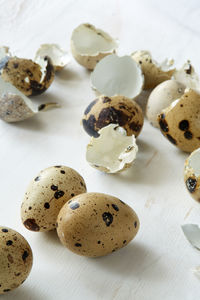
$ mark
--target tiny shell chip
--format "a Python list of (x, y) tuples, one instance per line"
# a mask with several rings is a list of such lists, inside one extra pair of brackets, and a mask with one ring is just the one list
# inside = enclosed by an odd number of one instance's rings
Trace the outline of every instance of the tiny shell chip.
[(57, 216), (62, 206), (69, 200), (73, 197), (81, 193), (86, 193), (86, 186), (84, 180), (79, 173), (72, 169), (68, 167), (64, 166), (54, 166), (43, 170), (31, 181), (28, 187), (23, 200), (21, 208), (21, 216), (22, 222), (26, 228), (32, 231), (38, 232), (39, 231), (48, 231), (56, 228), (55, 227)]
[(134, 210), (122, 201), (115, 197), (100, 193), (84, 193), (73, 198), (63, 206), (59, 213), (57, 221), (57, 232), (61, 242), (63, 245), (76, 254), (91, 257), (97, 257), (106, 255), (115, 251), (127, 245), (137, 234), (139, 227), (139, 220)]
[(157, 121), (158, 114), (160, 114), (162, 110), (166, 108), (175, 100), (181, 97), (183, 94), (186, 87), (181, 83), (178, 82), (174, 80), (168, 80), (161, 83), (153, 89), (148, 99), (146, 111), (146, 114), (147, 118), (151, 124), (155, 127), (159, 128), (158, 119)]
[(200, 107), (200, 92), (196, 90), (186, 89), (184, 93), (181, 98), (174, 101), (168, 108), (164, 109), (160, 115), (158, 115), (158, 120), (161, 131), (166, 138), (173, 144), (182, 150), (186, 152), (191, 152), (200, 147), (200, 113), (199, 115)]
[(93, 70), (97, 63), (104, 57), (110, 54), (114, 53), (118, 46), (117, 42), (108, 34), (102, 30), (95, 28), (93, 25), (85, 23), (87, 24), (82, 24), (75, 28), (72, 34), (71, 39), (71, 48), (72, 54), (78, 63), (82, 65), (88, 69)]
[(126, 130), (128, 136), (133, 135), (136, 137), (140, 134), (141, 128), (142, 130), (144, 120), (142, 111), (139, 105), (134, 101), (128, 98), (122, 96), (118, 96), (110, 97), (101, 96), (90, 103), (86, 109), (82, 121), (83, 127), (88, 134), (95, 137), (99, 137), (98, 131), (109, 124), (117, 124), (122, 127)]
[(180, 69), (175, 71), (173, 75), (173, 79), (180, 82), (180, 83), (184, 84), (187, 88), (191, 88), (196, 89), (200, 88), (200, 80), (198, 75), (195, 71), (194, 67), (191, 64), (189, 60), (183, 65), (184, 66)]
[(111, 124), (99, 130), (99, 137), (97, 138), (92, 137), (90, 142), (87, 147), (86, 158), (87, 162), (93, 167), (101, 171), (108, 173), (115, 173), (120, 172), (130, 167), (135, 159), (138, 149), (135, 139), (134, 135), (132, 136), (127, 136), (125, 130), (121, 127), (115, 125), (115, 124)]
[(47, 56), (50, 58), (54, 67), (55, 71), (61, 70), (63, 68), (69, 63), (70, 59), (68, 52), (64, 50), (57, 44), (42, 44), (36, 53), (35, 60), (36, 64), (39, 60), (40, 62), (40, 58), (43, 58)]
[(31, 60), (14, 57), (11, 57), (5, 65), (2, 71), (2, 78), (6, 81), (12, 84), (25, 95), (28, 96), (32, 95), (32, 96), (41, 94), (50, 86), (54, 78), (54, 68), (51, 62), (51, 60), (47, 57), (40, 59), (40, 64), (36, 63)]
[(137, 97), (141, 92), (143, 87), (144, 79), (140, 66), (129, 56), (124, 56), (120, 57), (114, 54), (112, 54), (102, 59), (96, 66), (94, 70), (91, 75), (91, 79), (92, 87), (96, 90), (101, 94), (106, 95), (110, 97), (120, 95), (133, 99)]
[(183, 226), (182, 224), (182, 229), (184, 234), (187, 239), (191, 244), (194, 247), (199, 250), (200, 250), (200, 229), (198, 225), (194, 224), (184, 224)]
[(32, 252), (30, 246), (23, 236), (14, 230), (7, 227), (0, 226), (0, 294), (6, 293), (16, 288), (22, 284), (26, 279), (31, 271), (33, 259)]
[(144, 84), (144, 89), (151, 89), (156, 87), (157, 85), (166, 80), (169, 80), (172, 76), (174, 72), (173, 64), (174, 62), (172, 59), (168, 60), (167, 59), (160, 64), (159, 64), (154, 60), (153, 59), (150, 52), (149, 51), (141, 50), (142, 51), (137, 51), (131, 54), (132, 59), (138, 63), (140, 64), (145, 79)]
[(7, 63), (11, 56), (11, 53), (9, 51), (9, 47), (5, 46), (1, 46), (0, 49), (0, 75), (1, 73), (1, 72), (5, 65)]
[(186, 186), (186, 187), (190, 194), (196, 201), (200, 202), (200, 148), (197, 149), (191, 153), (191, 155), (186, 159), (184, 167), (184, 179)]

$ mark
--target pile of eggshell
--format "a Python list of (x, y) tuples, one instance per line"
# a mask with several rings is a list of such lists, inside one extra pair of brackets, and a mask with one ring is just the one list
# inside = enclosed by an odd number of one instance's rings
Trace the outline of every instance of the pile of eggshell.
[[(142, 98), (148, 98), (146, 108), (146, 117), (153, 126), (159, 128), (162, 134), (174, 145), (186, 152), (191, 153), (185, 163), (184, 179), (188, 190), (194, 199), (200, 202), (200, 86), (199, 78), (190, 62), (186, 62), (180, 70), (176, 70), (173, 60), (166, 60), (160, 64), (156, 62), (148, 51), (138, 51), (122, 57), (116, 56), (117, 41), (108, 34), (90, 24), (82, 24), (73, 31), (71, 38), (71, 52), (78, 63), (92, 71), (91, 78), (92, 86), (98, 97), (90, 103), (85, 110), (82, 120), (83, 129), (91, 136), (86, 153), (86, 159), (91, 166), (101, 171), (109, 173), (115, 173), (123, 171), (131, 166), (136, 158), (138, 147), (135, 141), (142, 129), (144, 121), (144, 113), (141, 107)], [(31, 182), (28, 187), (21, 206), (21, 221), (27, 229), (36, 232), (45, 232), (55, 229), (62, 244), (75, 253), (81, 255), (92, 257), (102, 256), (115, 251), (127, 245), (135, 236), (139, 228), (139, 220), (134, 210), (122, 201), (115, 197), (100, 193), (87, 193), (86, 185), (81, 175), (71, 168), (64, 166), (53, 166), (41, 171)], [(53, 81), (56, 72), (68, 64), (69, 60), (69, 54), (56, 44), (43, 44), (38, 50), (34, 60), (19, 58), (11, 55), (7, 46), (0, 47), (0, 118), (7, 122), (18, 122), (29, 118), (41, 111), (58, 105), (55, 103), (48, 103), (37, 106), (27, 97), (38, 95), (46, 91)], [(6, 293), (22, 284), (27, 277), (32, 267), (32, 252), (28, 243), (18, 232), (6, 227), (0, 227), (0, 294)], [(195, 228), (183, 227), (184, 232), (188, 238), (190, 232), (194, 233)]]

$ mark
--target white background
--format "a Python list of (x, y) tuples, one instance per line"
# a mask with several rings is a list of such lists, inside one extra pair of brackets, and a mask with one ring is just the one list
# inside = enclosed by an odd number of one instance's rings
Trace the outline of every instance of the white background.
[[(34, 264), (30, 276), (22, 286), (14, 291), (0, 297), (0, 299), (31, 300), (72, 300), (81, 299), (94, 300), (99, 299), (132, 300), (181, 299), (195, 300), (200, 298), (200, 280), (193, 275), (192, 269), (200, 265), (200, 253), (191, 247), (183, 235), (180, 225), (184, 223), (200, 223), (200, 206), (190, 196), (186, 190), (183, 180), (183, 165), (187, 154), (181, 152), (168, 142), (159, 131), (153, 128), (146, 122), (142, 132), (138, 139), (139, 152), (136, 164), (125, 173), (117, 175), (103, 174), (92, 168), (85, 161), (85, 150), (89, 138), (79, 124), (85, 107), (96, 97), (90, 87), (90, 73), (80, 66), (72, 59), (70, 65), (58, 74), (53, 84), (45, 94), (33, 99), (37, 104), (46, 101), (58, 101), (62, 108), (42, 113), (30, 120), (17, 124), (0, 123), (0, 224), (17, 230), (27, 238), (33, 250)], [(82, 1), (78, 0), (34, 0), (0, 0), (0, 44), (10, 46), (11, 52), (20, 57), (32, 58), (41, 43), (55, 42), (69, 50), (71, 31), (82, 22), (89, 22), (103, 29), (119, 39), (119, 55), (128, 54), (139, 49), (149, 49), (158, 61), (172, 56), (180, 67), (188, 58), (200, 72), (200, 4), (198, 0), (180, 0), (176, 1), (142, 0), (138, 1), (124, 0), (103, 0), (99, 1), (89, 0)], [(54, 232), (46, 233), (36, 233), (27, 231), (20, 222), (20, 205), (28, 183), (42, 169), (55, 164), (62, 164), (72, 167), (81, 173), (87, 183), (88, 191), (109, 193), (122, 199), (135, 209), (141, 221), (141, 228), (136, 238), (130, 245), (115, 253), (99, 259), (80, 257), (70, 252), (60, 244)]]

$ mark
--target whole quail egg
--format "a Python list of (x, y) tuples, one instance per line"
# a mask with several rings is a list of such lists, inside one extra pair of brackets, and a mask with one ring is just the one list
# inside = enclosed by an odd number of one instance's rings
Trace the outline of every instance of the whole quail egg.
[(16, 288), (22, 284), (26, 279), (31, 271), (33, 260), (32, 251), (29, 244), (23, 236), (14, 230), (7, 227), (0, 226), (0, 294), (3, 294), (12, 290)]
[(200, 148), (198, 148), (190, 154), (190, 156), (186, 159), (184, 167), (184, 182), (185, 180), (186, 187), (190, 194), (196, 201), (200, 202)]
[(138, 136), (143, 126), (144, 119), (142, 111), (140, 107), (137, 103), (130, 99), (123, 96), (115, 96), (111, 97), (101, 96), (95, 100), (91, 102), (85, 110), (84, 115), (82, 121), (83, 127), (88, 134), (95, 137), (99, 137), (98, 131), (109, 124), (117, 124), (122, 127), (126, 130), (128, 136), (133, 135)]
[(139, 227), (139, 220), (133, 209), (122, 201), (115, 197), (100, 193), (85, 193), (75, 197), (63, 206), (59, 213), (57, 221), (57, 232), (61, 242), (65, 246), (76, 254), (91, 257), (96, 257), (106, 255), (119, 249), (125, 246), (134, 238), (138, 231)]
[(81, 193), (86, 193), (86, 186), (84, 180), (79, 173), (77, 173), (74, 169), (64, 166), (54, 166), (45, 169), (40, 172), (30, 183), (25, 194), (22, 204), (21, 209), (21, 216), (22, 222), (27, 229), (34, 231), (48, 231), (54, 229), (58, 213), (63, 205), (73, 197)]

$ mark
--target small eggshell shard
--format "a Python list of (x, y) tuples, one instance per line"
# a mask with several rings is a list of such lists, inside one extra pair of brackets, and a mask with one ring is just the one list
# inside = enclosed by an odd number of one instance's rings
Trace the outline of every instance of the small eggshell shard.
[(127, 136), (125, 130), (121, 127), (117, 126), (114, 124), (110, 124), (107, 126), (102, 128), (99, 132), (99, 137), (97, 138), (92, 137), (90, 142), (87, 147), (86, 158), (87, 162), (93, 167), (101, 171), (108, 173), (115, 173), (120, 172), (130, 167), (135, 159), (138, 149), (135, 139), (134, 135), (132, 136)]
[(196, 201), (200, 202), (200, 148), (198, 148), (190, 154), (190, 156), (186, 159), (184, 167), (184, 180), (186, 187), (190, 194)]
[(83, 127), (88, 134), (95, 137), (99, 137), (98, 131), (102, 128), (110, 124), (117, 124), (122, 127), (126, 130), (128, 136), (135, 135), (136, 138), (139, 134), (143, 126), (144, 119), (142, 111), (139, 105), (134, 101), (128, 98), (121, 96), (108, 97), (106, 96), (100, 96), (100, 97), (91, 102), (85, 110), (82, 122)]
[(96, 66), (94, 70), (91, 75), (91, 79), (92, 87), (101, 94), (109, 96), (108, 97), (120, 95), (133, 99), (137, 97), (141, 92), (143, 87), (144, 79), (140, 66), (129, 56), (124, 56), (120, 57), (114, 54), (112, 54), (102, 59)]
[(22, 284), (27, 278), (31, 270), (33, 261), (32, 251), (29, 244), (23, 236), (16, 231), (10, 228), (6, 227), (0, 226), (0, 295), (8, 292), (16, 288)]
[(45, 58), (47, 56), (50, 58), (56, 72), (64, 68), (70, 61), (70, 57), (67, 51), (63, 50), (58, 44), (42, 44), (38, 50), (37, 50), (35, 58), (35, 62), (37, 63), (41, 58)]
[(24, 94), (27, 96), (32, 96), (41, 94), (46, 91), (46, 90), (51, 84), (54, 78), (54, 68), (49, 57), (41, 58), (40, 59), (39, 63), (36, 63), (31, 60), (14, 57), (11, 57), (5, 65), (2, 71), (2, 77), (4, 81), (9, 82), (13, 85)]
[(61, 242), (65, 246), (74, 253), (89, 257), (97, 257), (106, 255), (115, 251), (125, 246), (134, 238), (138, 231), (139, 227), (139, 220), (133, 209), (122, 201), (115, 197), (100, 193), (84, 193), (73, 198), (63, 206), (59, 213), (57, 221), (57, 232)]
[(144, 89), (151, 89), (156, 87), (157, 85), (166, 80), (169, 80), (172, 76), (175, 70), (173, 66), (174, 61), (171, 59), (167, 60), (167, 59), (160, 64), (153, 60), (151, 53), (149, 51), (141, 50), (142, 51), (137, 51), (131, 54), (132, 59), (137, 62), (140, 66), (144, 75)]
[(186, 89), (185, 85), (174, 80), (166, 80), (155, 87), (151, 93), (148, 99), (147, 103), (146, 114), (147, 118), (151, 124), (155, 127), (159, 128), (159, 126), (157, 118), (161, 111), (166, 108), (175, 100), (181, 97), (184, 93), (185, 87)]
[(185, 236), (192, 246), (196, 248), (198, 250), (200, 250), (200, 229), (198, 225), (194, 224), (184, 224), (183, 226), (182, 224), (182, 229)]
[(175, 71), (173, 74), (173, 79), (183, 84), (188, 88), (191, 88), (196, 89), (200, 88), (200, 80), (198, 75), (195, 71), (194, 67), (192, 66), (190, 61), (188, 60), (179, 70), (175, 70)]
[(187, 152), (191, 152), (200, 147), (200, 113), (199, 115), (200, 107), (200, 92), (196, 90), (186, 89), (183, 95), (178, 99), (173, 102), (168, 108), (164, 109), (158, 117), (159, 126), (163, 134), (171, 143), (175, 145), (183, 151)]
[(0, 49), (0, 75), (2, 71), (2, 70), (4, 67), (6, 63), (7, 63), (11, 56), (11, 54), (9, 50), (9, 47), (5, 46), (1, 46)]
[(73, 197), (81, 193), (86, 193), (86, 186), (84, 180), (81, 175), (74, 170), (68, 167), (64, 166), (54, 166), (43, 170), (31, 181), (28, 187), (23, 200), (21, 208), (21, 216), (22, 222), (26, 228), (32, 231), (38, 232), (39, 231), (47, 231), (55, 229), (56, 220), (59, 212), (62, 206)]
[(72, 34), (71, 39), (71, 50), (72, 54), (78, 63), (90, 70), (93, 70), (96, 65), (101, 59), (110, 54), (114, 53), (118, 46), (117, 42), (108, 34), (102, 30), (96, 28), (92, 25), (87, 23), (86, 24), (82, 24), (75, 28)]

